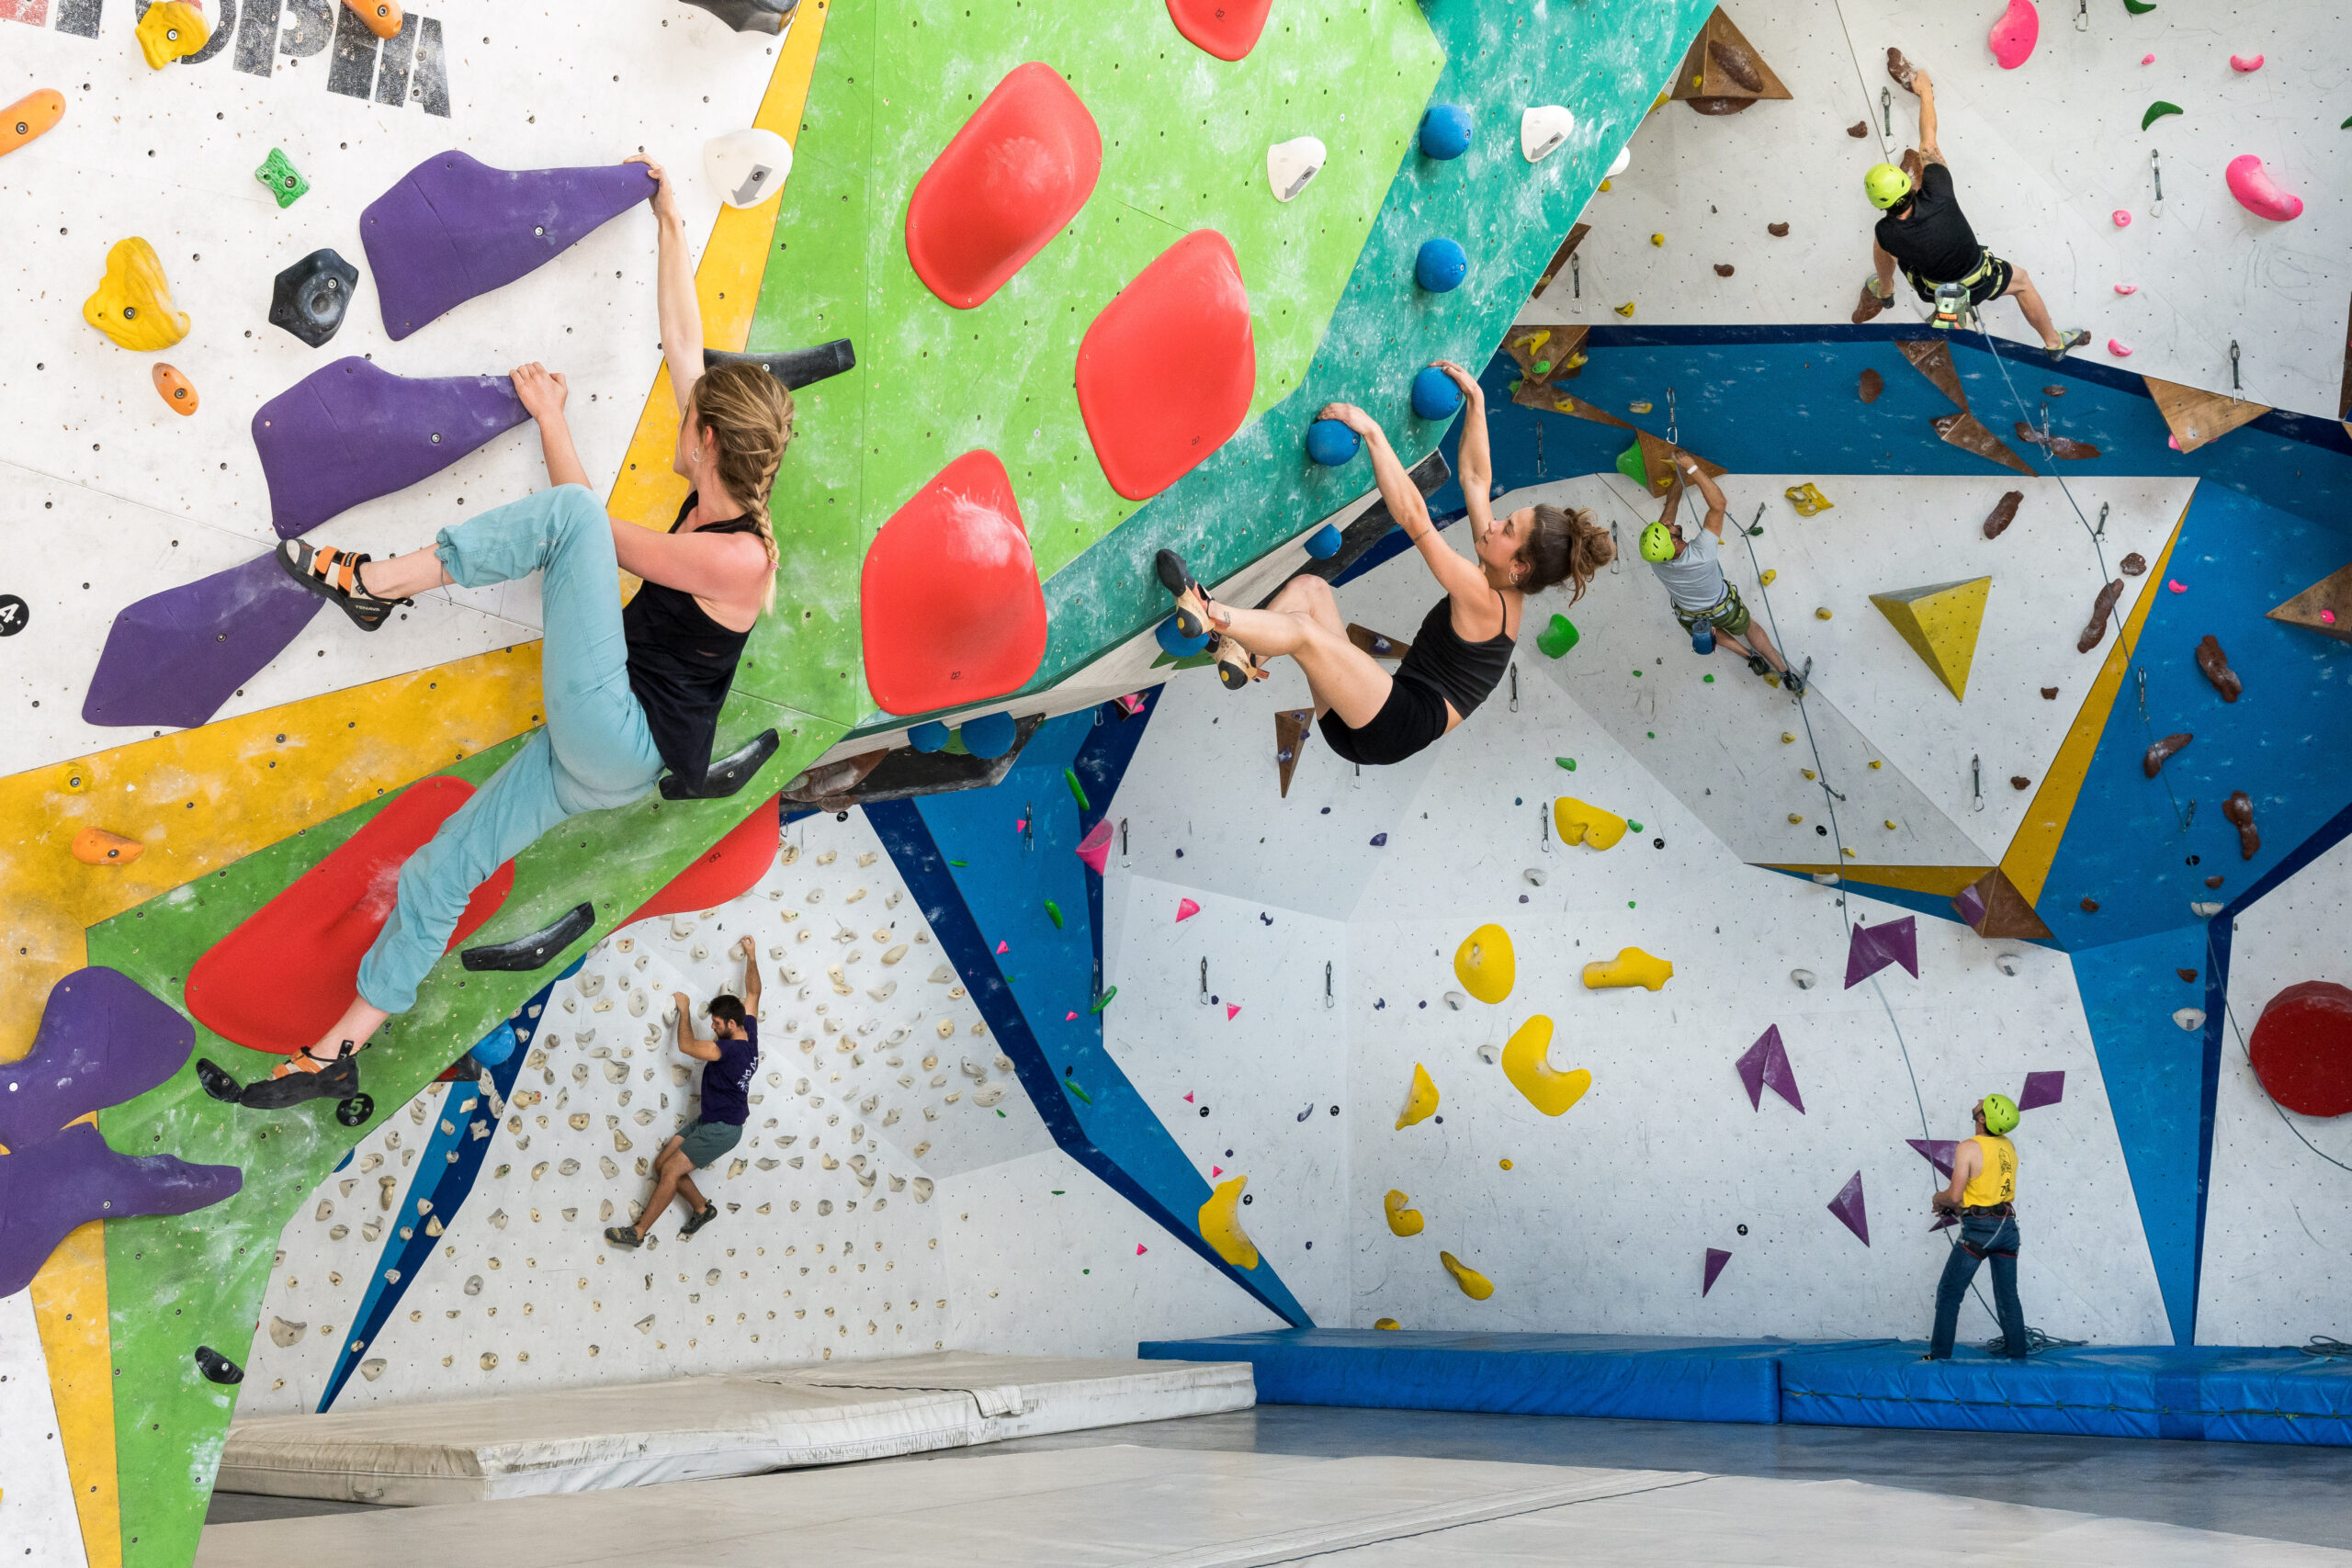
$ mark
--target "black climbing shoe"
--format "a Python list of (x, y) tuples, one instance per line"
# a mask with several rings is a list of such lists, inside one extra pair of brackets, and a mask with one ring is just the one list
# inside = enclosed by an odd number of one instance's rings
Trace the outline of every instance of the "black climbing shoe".
[(604, 1235), (608, 1243), (614, 1246), (633, 1250), (642, 1246), (644, 1238), (634, 1226), (617, 1226), (605, 1228)]
[[(278, 1111), (319, 1099), (347, 1100), (358, 1094), (359, 1076), (356, 1055), (347, 1053), (311, 1069), (298, 1066), (279, 1076), (258, 1080), (243, 1088), (240, 1102), (249, 1109)], [(300, 1062), (307, 1053), (295, 1058)]]
[(229, 1073), (208, 1059), (198, 1058), (196, 1065), (199, 1083), (207, 1094), (217, 1100), (232, 1104), (242, 1104), (243, 1089)]
[(1806, 678), (1793, 668), (1781, 673), (1783, 689), (1792, 697), (1802, 697), (1808, 689)]
[(1747, 661), (1751, 671), (1760, 677), (1769, 676), (1773, 673), (1770, 663), (1759, 655), (1751, 655)]
[(233, 1385), (242, 1382), (245, 1373), (238, 1364), (203, 1344), (194, 1349), (193, 1358), (201, 1374), (214, 1384)]
[(368, 592), (361, 583), (361, 569), (372, 559), (371, 556), (323, 547), (314, 547), (298, 539), (284, 540), (273, 556), (287, 574), (303, 587), (334, 604), (364, 631), (379, 629), (394, 608), (413, 604), (413, 600), (388, 601)]
[(1187, 639), (1200, 638), (1212, 630), (1207, 615), (1207, 594), (1190, 576), (1183, 558), (1171, 550), (1160, 549), (1156, 556), (1156, 574), (1165, 589), (1177, 599), (1175, 618), (1179, 635)]
[(700, 786), (689, 784), (673, 773), (662, 777), (659, 793), (667, 800), (727, 798), (738, 793), (772, 759), (780, 748), (780, 738), (775, 728), (764, 730), (738, 750), (711, 762)]
[(719, 1210), (715, 1202), (691, 1214), (682, 1226), (679, 1233), (680, 1239), (690, 1237), (709, 1223), (718, 1217)]
[(2063, 333), (2061, 346), (2054, 349), (2046, 348), (2042, 351), (2054, 362), (2061, 360), (2073, 350), (2088, 344), (2091, 334), (2087, 330), (2076, 329)]

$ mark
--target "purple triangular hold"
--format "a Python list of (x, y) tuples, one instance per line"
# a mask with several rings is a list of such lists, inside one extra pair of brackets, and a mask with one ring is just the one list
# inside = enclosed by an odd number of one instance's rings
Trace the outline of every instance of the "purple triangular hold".
[(1870, 1240), (1861, 1175), (1858, 1169), (1826, 1207), (1868, 1247)]
[(523, 277), (630, 207), (651, 197), (657, 184), (643, 165), (628, 164), (516, 171), (494, 169), (455, 149), (424, 161), (363, 211), (360, 234), (373, 272), (387, 334), (397, 342), (459, 304)]
[(1770, 1026), (1737, 1060), (1736, 1066), (1750, 1098), (1752, 1108), (1760, 1109), (1760, 1091), (1768, 1086), (1803, 1114), (1804, 1107), (1777, 1024)]
[(2030, 1072), (2017, 1102), (2020, 1111), (2062, 1102), (2065, 1074), (2060, 1070)]
[(1898, 963), (1916, 978), (1919, 976), (1915, 917), (1906, 917), (1877, 926), (1856, 924), (1851, 931), (1845, 986), (1849, 988), (1892, 963)]
[(85, 722), (100, 725), (191, 728), (205, 724), (235, 692), (273, 660), (303, 630), (325, 602), (295, 583), (269, 556), (144, 598), (118, 612), (87, 690), (81, 714)]
[(119, 1220), (146, 1215), (187, 1213), (232, 1196), (242, 1186), (242, 1169), (232, 1166), (193, 1165), (169, 1156), (130, 1157), (113, 1151), (92, 1124), (79, 1123), (0, 1160), (0, 1297), (12, 1294), (28, 1285), (56, 1247), (72, 1230), (93, 1219)]
[(1929, 1227), (1930, 1233), (1952, 1226), (1958, 1223), (1957, 1215), (1951, 1213), (1945, 1213), (1940, 1214)]
[(1729, 1251), (1713, 1247), (1705, 1249), (1704, 1272), (1702, 1285), (1702, 1298), (1709, 1292), (1732, 1256)]
[(194, 1029), (186, 1017), (119, 971), (96, 966), (73, 971), (52, 985), (32, 1047), (23, 1059), (0, 1066), (0, 1144), (19, 1154), (86, 1113), (131, 1100), (166, 1080), (185, 1064), (194, 1046)]
[(1976, 885), (1972, 884), (1952, 898), (1953, 908), (1962, 922), (1973, 929), (1984, 921), (1986, 910), (1984, 898)]
[(1952, 1173), (1957, 1145), (1955, 1141), (1937, 1140), (1905, 1139), (1906, 1144), (1928, 1161), (1948, 1179)]
[(401, 490), (433, 475), (528, 417), (506, 377), (401, 378), (355, 355), (329, 364), (262, 405), (250, 426), (269, 488), (273, 526), (281, 538), (292, 538), (356, 504)]

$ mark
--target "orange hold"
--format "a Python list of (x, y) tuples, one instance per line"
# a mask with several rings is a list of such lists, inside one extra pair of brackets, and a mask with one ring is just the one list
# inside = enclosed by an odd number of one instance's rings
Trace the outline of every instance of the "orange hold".
[(66, 103), (62, 94), (52, 89), (41, 89), (17, 100), (0, 112), (0, 156), (12, 152), (53, 128), (61, 120)]
[(96, 827), (80, 829), (69, 846), (74, 858), (85, 863), (94, 865), (127, 865), (140, 857), (146, 847), (141, 841), (124, 837)]
[(345, 4), (379, 39), (391, 39), (400, 32), (403, 20), (403, 9), (393, 0), (345, 0)]
[(174, 411), (182, 415), (191, 415), (200, 404), (198, 395), (184, 376), (169, 364), (158, 363), (153, 369), (153, 381), (158, 392)]

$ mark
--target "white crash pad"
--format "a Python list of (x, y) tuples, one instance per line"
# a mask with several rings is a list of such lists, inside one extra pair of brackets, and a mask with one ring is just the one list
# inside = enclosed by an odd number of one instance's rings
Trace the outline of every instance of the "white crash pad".
[(346, 1413), (257, 1418), (232, 1424), (215, 1485), (220, 1491), (403, 1506), (430, 1506), (699, 1480), (922, 1452), (1049, 1433), (1249, 1408), (1256, 1402), (1249, 1364), (1038, 1359), (951, 1352), (638, 1384), (526, 1393), (494, 1399), (376, 1406)]

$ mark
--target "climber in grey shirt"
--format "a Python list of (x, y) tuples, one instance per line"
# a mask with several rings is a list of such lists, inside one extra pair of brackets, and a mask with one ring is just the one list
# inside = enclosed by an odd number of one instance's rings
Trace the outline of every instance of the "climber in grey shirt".
[(1675, 459), (1685, 479), (1699, 490), (1707, 508), (1703, 527), (1694, 537), (1686, 537), (1679, 519), (1680, 486), (1669, 499), (1665, 516), (1643, 529), (1639, 553), (1668, 590), (1672, 611), (1700, 654), (1711, 654), (1718, 638), (1728, 642), (1760, 677), (1776, 677), (1792, 696), (1804, 694), (1804, 677), (1791, 669), (1759, 626), (1755, 624), (1736, 590), (1728, 581), (1719, 558), (1727, 504), (1720, 489), (1688, 454), (1678, 453)]

